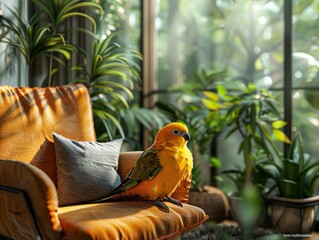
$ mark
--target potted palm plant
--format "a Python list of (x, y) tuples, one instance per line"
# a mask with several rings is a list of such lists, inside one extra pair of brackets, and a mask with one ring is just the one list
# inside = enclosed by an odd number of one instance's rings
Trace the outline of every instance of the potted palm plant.
[(205, 97), (202, 98), (202, 102), (210, 111), (206, 118), (207, 124), (213, 127), (218, 126), (220, 132), (224, 133), (226, 138), (235, 134), (239, 135), (239, 140), (238, 154), (242, 154), (242, 163), (242, 167), (238, 168), (232, 168), (222, 171), (221, 176), (231, 179), (235, 185), (236, 190), (230, 194), (231, 215), (238, 221), (239, 209), (238, 204), (241, 200), (241, 194), (247, 186), (256, 186), (261, 195), (265, 190), (267, 178), (264, 170), (261, 165), (266, 161), (272, 160), (280, 154), (275, 141), (284, 142), (290, 142), (287, 136), (280, 129), (286, 124), (281, 118), (280, 106), (273, 95), (265, 89), (257, 88), (254, 84), (250, 83), (246, 85), (240, 84), (238, 88), (228, 87), (221, 84), (217, 85), (216, 91), (204, 92)]
[(319, 202), (319, 196), (314, 196), (319, 186), (319, 163), (315, 161), (311, 161), (309, 154), (305, 154), (301, 134), (297, 133), (294, 138), (292, 144), (290, 145), (287, 157), (279, 161), (268, 161), (263, 167), (268, 174), (269, 178), (273, 180), (274, 184), (272, 189), (277, 192), (277, 195), (267, 195), (266, 200), (271, 211), (271, 223), (273, 227), (284, 233), (310, 233), (313, 226), (315, 214), (315, 207)]

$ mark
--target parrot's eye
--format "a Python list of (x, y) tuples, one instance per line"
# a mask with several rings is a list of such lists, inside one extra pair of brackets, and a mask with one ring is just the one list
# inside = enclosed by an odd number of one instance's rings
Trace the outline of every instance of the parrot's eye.
[(177, 130), (175, 130), (172, 132), (176, 135), (179, 135), (181, 133)]

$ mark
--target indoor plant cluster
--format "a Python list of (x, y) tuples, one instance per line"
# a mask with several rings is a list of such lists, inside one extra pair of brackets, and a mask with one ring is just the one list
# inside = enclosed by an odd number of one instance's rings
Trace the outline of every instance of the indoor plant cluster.
[(204, 96), (201, 102), (210, 110), (210, 114), (206, 118), (207, 124), (215, 124), (217, 118), (217, 125), (227, 138), (235, 134), (239, 134), (238, 143), (239, 141), (238, 154), (242, 154), (244, 166), (240, 169), (233, 169), (222, 172), (234, 181), (237, 188), (237, 193), (242, 192), (244, 186), (252, 184), (260, 188), (260, 192), (264, 192), (265, 188), (266, 178), (261, 164), (269, 160), (273, 161), (281, 155), (275, 141), (290, 143), (290, 141), (281, 129), (286, 123), (281, 118), (280, 106), (273, 95), (268, 90), (261, 88), (257, 88), (254, 84), (250, 83), (246, 85), (240, 83), (237, 88), (228, 88), (221, 84), (217, 84), (216, 91), (203, 91)]
[[(266, 207), (270, 209), (271, 214), (270, 219), (272, 226), (285, 233), (308, 233), (312, 230), (314, 219), (314, 206), (318, 204), (319, 197), (314, 197), (319, 185), (319, 163), (311, 160), (309, 154), (304, 153), (301, 134), (296, 132), (292, 142), (281, 130), (286, 124), (281, 118), (280, 106), (270, 92), (264, 89), (259, 89), (254, 85), (250, 83), (237, 90), (230, 92), (227, 88), (222, 85), (217, 86), (216, 91), (210, 92), (202, 92), (205, 96), (202, 100), (203, 104), (212, 112), (207, 117), (207, 122), (212, 122), (218, 115), (217, 119), (222, 120), (222, 125), (221, 131), (226, 131), (226, 137), (238, 132), (241, 137), (238, 152), (242, 153), (244, 165), (243, 169), (232, 169), (222, 172), (236, 183), (237, 191), (236, 196), (240, 196), (244, 193), (246, 188), (253, 186), (258, 188), (260, 196), (264, 196)], [(275, 143), (275, 139), (289, 145), (289, 151), (286, 156)], [(261, 209), (261, 216), (268, 211)], [(240, 215), (236, 211), (236, 205), (234, 215)]]
[(20, 74), (26, 78), (26, 84), (31, 87), (40, 86), (40, 87), (75, 83), (80, 82), (85, 84), (90, 91), (96, 131), (98, 140), (103, 141), (118, 137), (125, 138), (133, 143), (139, 142), (134, 138), (140, 138), (139, 127), (141, 123), (146, 129), (160, 128), (168, 121), (163, 114), (136, 106), (134, 89), (141, 86), (140, 75), (140, 62), (143, 56), (139, 52), (120, 45), (116, 39), (119, 33), (115, 31), (104, 37), (96, 35), (97, 26), (106, 18), (100, 1), (78, 0), (33, 0), (29, 2), (30, 8), (35, 8), (34, 14), (28, 18), (17, 9), (9, 9), (11, 16), (0, 15), (0, 41), (4, 43), (16, 53), (22, 56), (26, 64), (26, 72)]
[(266, 195), (266, 202), (272, 213), (271, 218), (272, 225), (282, 232), (291, 233), (310, 233), (312, 229), (315, 218), (315, 207), (319, 202), (319, 196), (315, 196), (319, 186), (319, 161), (312, 161), (309, 154), (305, 153), (301, 135), (300, 133), (296, 133), (293, 140), (292, 144), (290, 145), (288, 155), (280, 161), (275, 162), (269, 161), (263, 166), (267, 173), (269, 178), (273, 180), (273, 185), (271, 189), (275, 190), (278, 196), (270, 195)]

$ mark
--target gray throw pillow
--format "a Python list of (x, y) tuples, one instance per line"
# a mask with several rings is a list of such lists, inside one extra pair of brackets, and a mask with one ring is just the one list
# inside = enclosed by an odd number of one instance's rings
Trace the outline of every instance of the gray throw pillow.
[(57, 173), (57, 185), (59, 205), (67, 205), (90, 201), (99, 199), (109, 194), (113, 189), (119, 185), (121, 181), (117, 171), (119, 154), (123, 140), (119, 139), (104, 143), (96, 142), (82, 142), (68, 139), (58, 134), (53, 133), (56, 157)]

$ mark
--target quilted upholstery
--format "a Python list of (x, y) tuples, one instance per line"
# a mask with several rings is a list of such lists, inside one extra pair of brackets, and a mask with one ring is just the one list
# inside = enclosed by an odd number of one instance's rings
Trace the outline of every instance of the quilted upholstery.
[(96, 141), (90, 99), (86, 86), (77, 84), (65, 86), (45, 88), (14, 87), (4, 86), (0, 87), (0, 159), (17, 160), (30, 163), (42, 169), (53, 181), (56, 185), (56, 171), (55, 156), (52, 133), (53, 131), (61, 134), (66, 137), (76, 140), (89, 141)]

